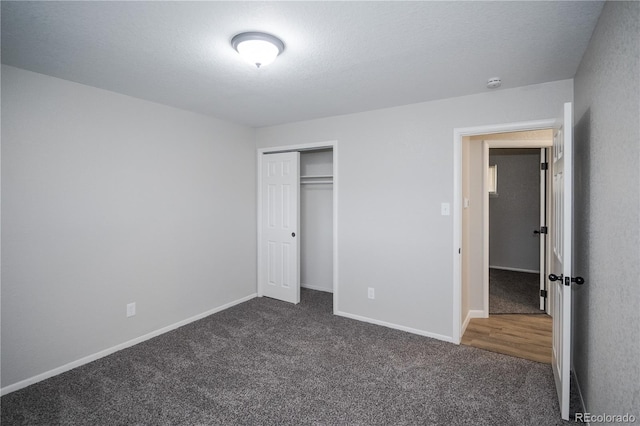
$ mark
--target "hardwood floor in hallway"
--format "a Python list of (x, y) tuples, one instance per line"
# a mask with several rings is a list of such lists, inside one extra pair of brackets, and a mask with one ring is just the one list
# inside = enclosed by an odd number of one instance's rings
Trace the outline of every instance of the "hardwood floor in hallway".
[(477, 318), (471, 319), (460, 343), (478, 348), (544, 363), (551, 364), (552, 344), (552, 318), (545, 314), (499, 314), (491, 315), (487, 318)]

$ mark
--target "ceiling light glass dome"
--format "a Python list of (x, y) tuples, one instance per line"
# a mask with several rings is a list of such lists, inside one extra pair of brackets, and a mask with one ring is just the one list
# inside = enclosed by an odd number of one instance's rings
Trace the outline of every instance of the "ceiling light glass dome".
[(232, 38), (231, 43), (233, 47), (246, 61), (259, 68), (267, 65), (273, 62), (278, 55), (284, 50), (284, 44), (281, 40), (274, 36), (269, 34), (257, 32), (245, 32), (237, 35)]

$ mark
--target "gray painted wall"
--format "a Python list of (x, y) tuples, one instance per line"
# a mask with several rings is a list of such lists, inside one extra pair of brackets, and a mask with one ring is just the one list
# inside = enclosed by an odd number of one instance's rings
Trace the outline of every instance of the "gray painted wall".
[[(453, 335), (453, 264), (458, 255), (454, 256), (452, 216), (441, 216), (441, 202), (453, 203), (453, 128), (553, 118), (564, 102), (573, 100), (573, 80), (555, 82), (354, 114), (326, 118), (257, 129), (256, 138), (258, 148), (338, 140), (338, 170), (338, 312), (344, 315), (388, 324), (444, 339), (451, 339)], [(367, 287), (375, 287), (375, 300), (367, 298)]]
[(539, 236), (533, 233), (533, 229), (538, 229), (540, 225), (540, 149), (490, 149), (489, 165), (497, 165), (498, 187), (497, 196), (489, 196), (489, 267), (516, 269), (539, 272)]
[[(256, 179), (254, 130), (208, 117), (2, 65), (2, 304), (1, 308), (2, 384), (3, 388), (254, 294), (256, 290)], [(125, 314), (127, 302), (137, 302), (137, 315), (128, 319)]]
[[(255, 131), (240, 126), (89, 87), (4, 66), (2, 78), (3, 128), (3, 237), (2, 306), (3, 382), (7, 385), (249, 295), (255, 293), (255, 147), (250, 145)], [(564, 102), (573, 99), (573, 81), (563, 81), (258, 129), (255, 133), (257, 148), (338, 139), (340, 168), (339, 223), (339, 313), (445, 339), (453, 336), (453, 217), (440, 215), (440, 203), (453, 201), (453, 128), (551, 118)], [(125, 304), (132, 301), (138, 302), (138, 316), (127, 319), (124, 315)], [(376, 299), (367, 299), (367, 286), (376, 288)]]
[(574, 339), (573, 364), (588, 412), (596, 414), (623, 414), (629, 412), (640, 418), (640, 217), (640, 127), (640, 2), (607, 2), (575, 78), (575, 186), (574, 203), (575, 273), (586, 278), (586, 285), (574, 290)]

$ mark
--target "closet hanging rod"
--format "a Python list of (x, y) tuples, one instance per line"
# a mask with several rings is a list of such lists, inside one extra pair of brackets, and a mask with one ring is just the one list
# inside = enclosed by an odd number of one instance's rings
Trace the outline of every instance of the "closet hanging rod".
[(333, 184), (333, 181), (325, 180), (323, 181), (304, 181), (300, 182), (301, 185), (308, 184)]
[(303, 175), (299, 177), (302, 179), (312, 179), (329, 178), (333, 178), (333, 175)]

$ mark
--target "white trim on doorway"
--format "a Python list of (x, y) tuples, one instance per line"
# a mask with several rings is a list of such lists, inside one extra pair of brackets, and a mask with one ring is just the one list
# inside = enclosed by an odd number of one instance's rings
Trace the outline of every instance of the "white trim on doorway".
[(453, 143), (454, 161), (453, 192), (454, 196), (453, 207), (453, 256), (454, 260), (453, 265), (453, 332), (452, 338), (453, 342), (459, 344), (463, 333), (462, 306), (462, 265), (461, 261), (462, 257), (461, 251), (462, 246), (462, 137), (480, 135), (548, 129), (553, 127), (556, 121), (555, 119), (543, 120), (509, 123), (453, 129)]
[(484, 313), (484, 311), (480, 310), (469, 310), (462, 324), (461, 329), (461, 335), (464, 335), (464, 331), (465, 331), (471, 319), (476, 318), (485, 318)]
[[(258, 274), (262, 269), (262, 249), (260, 244), (262, 233), (262, 193), (260, 181), (262, 174), (262, 155), (270, 153), (293, 151), (307, 151), (325, 149), (332, 149), (333, 159), (333, 231), (333, 296), (333, 311), (335, 315), (338, 312), (339, 302), (338, 267), (338, 194), (339, 187), (338, 163), (338, 140), (318, 142), (263, 148), (257, 149), (257, 230), (257, 265)], [(257, 293), (259, 297), (263, 296), (262, 286), (260, 278), (256, 276)]]

